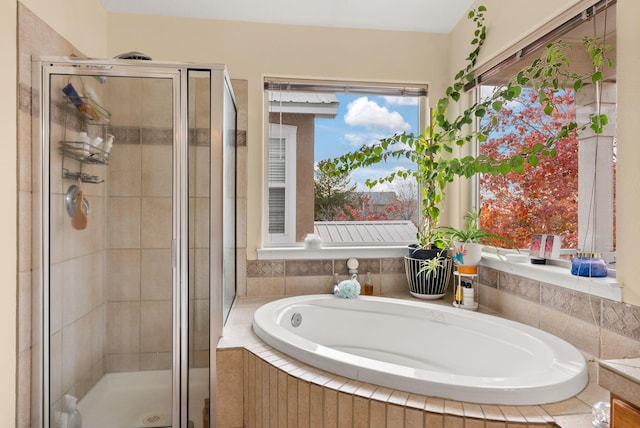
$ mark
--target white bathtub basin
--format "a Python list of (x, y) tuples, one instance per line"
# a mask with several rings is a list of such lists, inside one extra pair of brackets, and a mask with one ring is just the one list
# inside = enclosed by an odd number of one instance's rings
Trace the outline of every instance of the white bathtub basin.
[[(488, 315), (425, 302), (363, 296), (356, 299), (340, 299), (330, 295), (309, 295), (281, 299), (264, 305), (254, 313), (253, 328), (259, 337), (273, 347), (307, 364), (350, 378), (408, 392), (483, 404), (532, 405), (561, 401), (579, 393), (588, 384), (588, 373), (585, 359), (577, 349), (562, 339), (530, 326)], [(302, 322), (295, 328), (291, 322), (298, 317)]]

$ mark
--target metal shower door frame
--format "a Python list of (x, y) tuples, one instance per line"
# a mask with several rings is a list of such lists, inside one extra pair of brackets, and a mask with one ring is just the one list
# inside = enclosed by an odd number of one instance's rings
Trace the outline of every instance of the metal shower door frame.
[[(39, 108), (39, 122), (36, 117), (32, 126), (33, 152), (32, 168), (34, 181), (33, 202), (33, 245), (34, 269), (34, 291), (39, 293), (38, 304), (32, 308), (34, 327), (42, 329), (34, 335), (41, 341), (33, 346), (40, 349), (35, 352), (32, 372), (40, 391), (32, 391), (32, 405), (38, 406), (41, 412), (34, 412), (33, 426), (50, 427), (50, 310), (49, 306), (51, 297), (49, 291), (50, 275), (50, 172), (49, 161), (51, 153), (50, 141), (50, 76), (55, 75), (69, 75), (172, 79), (173, 151), (172, 239), (171, 248), (173, 292), (172, 317), (173, 336), (172, 363), (172, 424), (174, 428), (187, 427), (189, 351), (189, 191), (188, 183), (189, 157), (188, 85), (189, 71), (209, 71), (211, 76), (210, 101), (212, 106), (222, 105), (222, 88), (230, 84), (224, 65), (174, 63), (166, 62), (118, 60), (77, 60), (64, 57), (42, 57), (33, 62), (33, 88), (39, 91), (39, 97), (33, 108)], [(211, 107), (210, 112), (211, 149), (210, 154), (210, 227), (209, 284), (223, 283), (222, 249), (222, 164), (223, 160), (222, 123)], [(209, 303), (210, 338), (217, 338), (222, 328), (222, 321), (216, 319), (214, 309), (222, 303), (220, 287), (210, 287)], [(215, 344), (211, 342), (209, 364), (210, 377), (209, 384), (210, 397), (215, 397), (215, 348)]]

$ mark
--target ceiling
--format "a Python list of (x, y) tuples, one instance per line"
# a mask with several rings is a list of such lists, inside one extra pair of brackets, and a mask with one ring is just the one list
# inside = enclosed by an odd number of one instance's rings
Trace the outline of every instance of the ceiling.
[(314, 26), (385, 30), (449, 33), (472, 4), (474, 0), (277, 0), (264, 1), (260, 0), (101, 0), (106, 9), (111, 12), (170, 16), (193, 17), (209, 19)]

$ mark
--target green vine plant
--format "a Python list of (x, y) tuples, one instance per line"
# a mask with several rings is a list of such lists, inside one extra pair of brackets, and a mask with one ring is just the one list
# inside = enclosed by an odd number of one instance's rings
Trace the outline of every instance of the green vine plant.
[(516, 100), (524, 88), (530, 88), (538, 93), (540, 103), (545, 114), (550, 116), (559, 107), (554, 104), (554, 95), (571, 88), (577, 93), (589, 84), (601, 84), (603, 67), (612, 67), (612, 60), (606, 55), (611, 46), (605, 46), (600, 38), (584, 38), (583, 44), (593, 63), (593, 72), (582, 74), (571, 71), (568, 53), (572, 46), (560, 41), (549, 44), (542, 55), (509, 79), (507, 84), (495, 90), (491, 97), (475, 102), (456, 117), (450, 119), (449, 106), (460, 101), (466, 85), (475, 82), (474, 69), (487, 35), (485, 20), (486, 7), (480, 6), (468, 13), (468, 18), (476, 24), (471, 44), (472, 49), (466, 59), (466, 65), (455, 75), (453, 84), (446, 89), (445, 96), (438, 100), (434, 109), (430, 113), (429, 124), (421, 135), (403, 132), (335, 158), (322, 161), (319, 166), (326, 173), (336, 175), (347, 174), (356, 169), (382, 163), (392, 159), (407, 159), (415, 165), (412, 169), (396, 170), (383, 177), (365, 180), (369, 189), (380, 183), (391, 183), (397, 178), (405, 179), (413, 177), (419, 185), (421, 204), (421, 223), (418, 228), (417, 239), (420, 248), (444, 247), (446, 243), (437, 227), (440, 215), (440, 205), (445, 195), (446, 186), (457, 177), (469, 178), (477, 174), (505, 175), (511, 172), (521, 173), (527, 164), (535, 168), (541, 157), (550, 157), (556, 154), (556, 143), (590, 127), (597, 134), (601, 133), (608, 120), (605, 114), (592, 114), (589, 123), (579, 124), (574, 121), (567, 123), (556, 132), (549, 135), (546, 140), (499, 159), (481, 155), (455, 156), (454, 150), (476, 141), (481, 142), (487, 141), (492, 128), (497, 125), (497, 118), (493, 117), (484, 125), (473, 128), (474, 123), (480, 123), (490, 110), (500, 111), (503, 105)]

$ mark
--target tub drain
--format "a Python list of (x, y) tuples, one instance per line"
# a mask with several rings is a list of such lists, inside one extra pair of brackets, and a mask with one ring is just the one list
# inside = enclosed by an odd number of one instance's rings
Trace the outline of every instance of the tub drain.
[(302, 322), (302, 316), (300, 313), (296, 312), (292, 315), (291, 322), (292, 326), (294, 327), (298, 327)]

